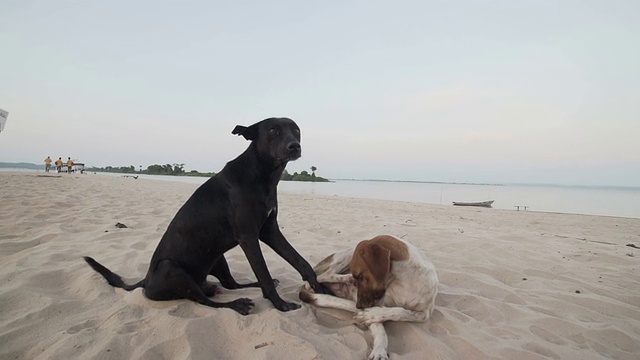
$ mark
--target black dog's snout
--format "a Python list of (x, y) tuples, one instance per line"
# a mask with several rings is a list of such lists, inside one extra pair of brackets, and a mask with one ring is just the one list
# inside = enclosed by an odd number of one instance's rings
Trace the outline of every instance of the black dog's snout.
[(301, 150), (301, 146), (299, 142), (295, 141), (291, 141), (287, 146), (287, 149), (290, 151), (294, 152), (298, 152)]

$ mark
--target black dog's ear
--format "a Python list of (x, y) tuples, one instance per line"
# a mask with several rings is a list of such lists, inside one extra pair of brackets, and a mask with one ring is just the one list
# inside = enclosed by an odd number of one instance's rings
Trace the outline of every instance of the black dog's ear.
[(249, 127), (241, 126), (242, 125), (237, 125), (232, 132), (232, 134), (237, 135), (241, 135), (247, 140), (255, 140), (257, 137), (257, 129), (258, 128), (253, 125)]
[(238, 125), (233, 129), (232, 134), (237, 135), (241, 135), (247, 128), (247, 127), (239, 125)]

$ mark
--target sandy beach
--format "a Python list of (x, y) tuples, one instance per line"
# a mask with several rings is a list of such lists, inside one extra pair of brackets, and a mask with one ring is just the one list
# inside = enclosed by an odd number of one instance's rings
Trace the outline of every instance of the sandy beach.
[[(244, 317), (229, 309), (212, 309), (187, 300), (158, 302), (146, 299), (141, 288), (131, 292), (111, 287), (81, 259), (88, 254), (131, 282), (143, 278), (152, 254), (171, 218), (198, 185), (88, 174), (0, 173), (0, 359), (365, 359), (371, 349), (371, 333), (352, 324), (349, 313), (307, 307), (285, 313), (275, 310), (259, 289), (227, 290), (218, 298), (223, 301), (249, 296), (257, 304), (250, 315)], [(433, 317), (425, 323), (387, 323), (390, 359), (638, 359), (640, 355), (640, 250), (627, 244), (640, 245), (640, 219), (499, 210), (281, 193), (279, 222), (286, 237), (313, 266), (329, 254), (379, 234), (390, 234), (409, 240), (423, 250), (436, 266), (440, 284)], [(263, 247), (271, 274), (280, 280), (279, 292), (284, 299), (298, 302), (297, 293), (302, 281), (298, 273), (270, 249)], [(254, 281), (254, 275), (239, 247), (226, 254), (233, 274), (239, 282)], [(116, 223), (126, 224), (127, 228), (116, 228)]]

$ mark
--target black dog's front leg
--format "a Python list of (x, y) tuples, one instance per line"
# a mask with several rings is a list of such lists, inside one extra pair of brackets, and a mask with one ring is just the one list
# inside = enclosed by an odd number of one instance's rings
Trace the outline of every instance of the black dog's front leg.
[(317, 276), (315, 272), (308, 262), (300, 255), (286, 239), (280, 230), (277, 221), (273, 215), (264, 223), (260, 233), (260, 239), (297, 270), (301, 275), (303, 280), (308, 281), (316, 293), (320, 293), (334, 295), (330, 289), (317, 281)]
[(239, 243), (245, 254), (262, 290), (263, 296), (271, 301), (276, 308), (281, 311), (288, 311), (300, 308), (298, 304), (285, 301), (280, 297), (275, 288), (275, 284), (269, 272), (265, 261), (256, 237), (244, 238), (239, 240)]

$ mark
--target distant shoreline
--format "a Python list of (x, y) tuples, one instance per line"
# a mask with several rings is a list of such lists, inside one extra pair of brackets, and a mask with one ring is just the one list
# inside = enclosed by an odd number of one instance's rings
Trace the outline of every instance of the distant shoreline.
[(360, 179), (338, 178), (328, 178), (332, 181), (343, 181), (366, 182), (378, 182), (401, 183), (431, 184), (454, 185), (490, 186), (521, 186), (544, 187), (576, 188), (595, 189), (612, 189), (634, 191), (640, 191), (640, 186), (605, 185), (594, 185), (572, 184), (539, 183), (493, 183), (471, 182), (457, 182), (435, 181), (405, 180), (372, 179)]
[[(523, 186), (573, 188), (596, 189), (613, 189), (627, 191), (640, 191), (640, 186), (606, 185), (561, 184), (547, 183), (495, 183), (473, 182), (451, 182), (443, 181), (409, 180), (370, 179), (338, 178), (330, 178), (329, 176), (328, 181), (342, 181), (365, 182), (400, 183), (430, 184), (453, 185), (488, 186)], [(44, 164), (40, 165), (24, 162), (13, 163), (5, 162), (0, 162), (0, 171), (6, 171), (17, 170), (22, 171), (26, 170), (39, 171), (44, 171)], [(186, 173), (183, 175), (166, 175), (169, 176), (179, 176), (204, 177), (201, 175), (195, 175)], [(153, 176), (156, 174), (149, 174), (148, 175)]]
[[(636, 204), (640, 203), (640, 188), (602, 187), (548, 185), (529, 185), (507, 184), (500, 186), (420, 182), (414, 181), (336, 180), (329, 183), (306, 183), (298, 181), (281, 181), (279, 187), (280, 192), (381, 200), (446, 205), (454, 201), (472, 202), (494, 200), (493, 209), (498, 210), (514, 210), (516, 205), (527, 206), (530, 212), (566, 213), (631, 218), (640, 218)], [(195, 184), (200, 185), (209, 179), (205, 177), (189, 176), (155, 175), (142, 174), (137, 176), (141, 179)], [(30, 173), (36, 176), (47, 176), (43, 170), (13, 169), (16, 173)], [(98, 172), (97, 176), (126, 177), (133, 177), (132, 174), (127, 174), (108, 172)], [(79, 179), (94, 176), (93, 172), (73, 175)], [(12, 169), (0, 168), (0, 173), (10, 174)]]
[(432, 181), (408, 180), (396, 180), (374, 179), (359, 179), (337, 178), (330, 178), (330, 180), (335, 181), (352, 181), (381, 182), (404, 183), (430, 184), (436, 184), (459, 185), (470, 185), (493, 186), (504, 186), (504, 184), (494, 183), (486, 183), (464, 182), (454, 182)]

